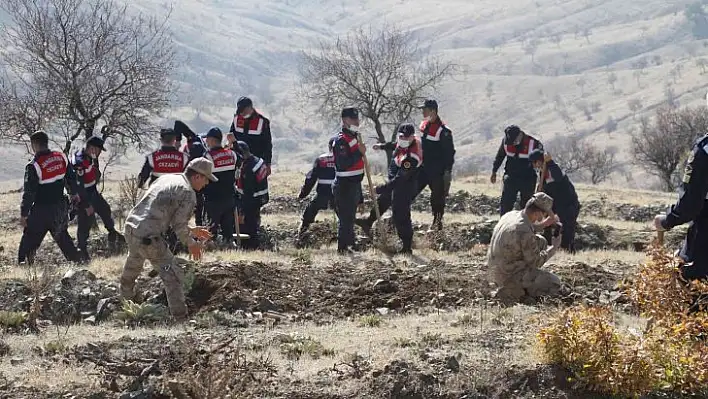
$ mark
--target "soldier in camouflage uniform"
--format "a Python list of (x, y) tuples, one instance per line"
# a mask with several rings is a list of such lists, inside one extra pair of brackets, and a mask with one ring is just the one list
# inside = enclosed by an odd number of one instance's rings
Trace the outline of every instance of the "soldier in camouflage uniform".
[(558, 219), (552, 212), (553, 199), (544, 193), (536, 193), (526, 204), (525, 209), (517, 211), (511, 211), (503, 215), (494, 229), (487, 256), (488, 260), (490, 279), (500, 287), (495, 297), (504, 303), (518, 302), (525, 296), (536, 298), (543, 296), (552, 296), (558, 293), (560, 286), (560, 280), (556, 275), (540, 269), (543, 264), (555, 254), (561, 243), (562, 235), (556, 234), (552, 239), (552, 245), (548, 246), (546, 239), (535, 233), (558, 223)]
[(189, 162), (184, 173), (161, 176), (152, 184), (126, 218), (124, 234), (129, 251), (120, 281), (121, 296), (125, 299), (133, 299), (135, 295), (134, 290), (135, 281), (142, 271), (145, 260), (149, 260), (155, 269), (159, 269), (159, 274), (164, 284), (170, 310), (175, 320), (182, 321), (186, 318), (187, 310), (182, 286), (183, 274), (162, 235), (171, 227), (179, 239), (188, 249), (193, 259), (197, 260), (201, 258), (203, 244), (192, 237), (203, 240), (211, 236), (205, 227), (189, 227), (188, 223), (196, 204), (196, 191), (202, 190), (210, 181), (218, 181), (212, 172), (213, 163), (205, 158), (197, 158)]

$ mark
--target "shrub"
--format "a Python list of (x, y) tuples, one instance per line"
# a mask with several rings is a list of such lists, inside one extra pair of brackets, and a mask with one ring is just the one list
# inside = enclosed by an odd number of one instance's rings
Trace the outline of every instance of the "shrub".
[(540, 331), (538, 335), (543, 354), (548, 362), (560, 365), (570, 370), (579, 386), (605, 394), (635, 397), (658, 391), (669, 393), (707, 395), (708, 391), (708, 348), (705, 341), (708, 336), (708, 315), (704, 308), (695, 309), (700, 294), (708, 293), (708, 286), (704, 283), (687, 283), (681, 280), (678, 273), (676, 260), (659, 249), (651, 249), (650, 261), (643, 265), (635, 282), (627, 288), (628, 294), (641, 316), (648, 317), (649, 321), (644, 333), (621, 328), (615, 323), (612, 311), (606, 307), (578, 306), (565, 310)]

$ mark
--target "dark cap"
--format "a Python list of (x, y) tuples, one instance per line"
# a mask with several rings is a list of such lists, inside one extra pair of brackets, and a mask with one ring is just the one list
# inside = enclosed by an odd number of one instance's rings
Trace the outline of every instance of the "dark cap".
[(204, 137), (208, 138), (212, 138), (220, 140), (222, 140), (223, 136), (222, 131), (217, 127), (211, 127)]
[(89, 146), (94, 146), (101, 149), (101, 150), (105, 150), (104, 144), (104, 140), (101, 137), (97, 136), (92, 136), (87, 140), (86, 145)]
[(422, 109), (438, 110), (438, 104), (436, 100), (432, 99), (428, 99), (424, 101), (423, 105), (422, 105), (417, 108)]
[(357, 108), (355, 107), (346, 107), (342, 109), (341, 116), (342, 118), (347, 117), (357, 119), (359, 118), (359, 112)]
[(248, 107), (252, 107), (253, 103), (251, 99), (247, 97), (243, 96), (237, 100), (237, 113), (239, 113), (244, 109)]
[(539, 161), (544, 159), (544, 151), (541, 149), (534, 149), (529, 155), (529, 160), (532, 162)]
[(41, 130), (36, 130), (30, 137), (30, 141), (42, 144), (48, 144), (49, 139), (47, 134), (43, 131)]
[(516, 125), (510, 125), (506, 127), (504, 131), (505, 135), (508, 139), (513, 140), (521, 133), (522, 133), (521, 129)]
[(250, 153), (250, 149), (249, 145), (246, 142), (242, 141), (237, 141), (237, 146), (241, 154), (242, 153), (246, 152)]
[(177, 134), (174, 129), (170, 128), (162, 128), (160, 131), (160, 136), (161, 138), (170, 137), (177, 137)]
[(400, 125), (399, 126), (397, 132), (405, 137), (409, 137), (415, 134), (415, 127), (413, 124), (409, 123), (404, 123)]

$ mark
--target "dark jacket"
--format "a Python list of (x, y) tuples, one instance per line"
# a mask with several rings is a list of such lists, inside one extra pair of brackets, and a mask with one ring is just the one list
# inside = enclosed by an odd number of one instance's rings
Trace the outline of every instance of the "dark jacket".
[(427, 173), (441, 173), (452, 170), (454, 164), (456, 151), (454, 145), (452, 133), (448, 126), (438, 117), (435, 121), (423, 121), (420, 126), (423, 155), (425, 153), (425, 160), (423, 166)]
[(65, 186), (71, 195), (77, 194), (81, 197), (85, 192), (82, 187), (78, 187), (76, 175), (65, 154), (58, 151), (44, 150), (36, 153), (32, 160), (26, 165), (24, 179), (23, 192), (21, 204), (21, 217), (27, 217), (34, 206), (40, 205), (57, 205), (66, 199), (64, 192)]
[(299, 196), (300, 199), (306, 198), (317, 184), (317, 189), (316, 191), (318, 196), (332, 196), (332, 187), (335, 177), (336, 171), (334, 159), (334, 155), (330, 153), (325, 153), (317, 157), (314, 162), (311, 170), (307, 173), (304, 184), (301, 189)]
[(529, 154), (536, 149), (543, 149), (543, 144), (534, 137), (524, 134), (523, 138), (519, 144), (508, 143), (506, 138), (503, 139), (499, 147), (497, 154), (493, 163), (493, 173), (497, 172), (504, 160), (506, 161), (504, 174), (514, 178), (531, 179), (536, 179), (536, 173), (529, 159)]
[(101, 175), (98, 158), (91, 158), (85, 150), (80, 150), (71, 157), (70, 162), (76, 175), (78, 187), (83, 187), (84, 194), (81, 198), (81, 208), (87, 208), (92, 202), (94, 197), (98, 195), (97, 186), (100, 181)]
[(698, 219), (702, 214), (708, 217), (708, 212), (702, 212), (706, 207), (706, 202), (708, 198), (708, 134), (697, 141), (694, 145), (686, 164), (683, 179), (679, 191), (679, 197), (676, 203), (670, 207), (667, 216), (662, 225), (667, 229)]
[(334, 157), (336, 172), (336, 180), (355, 182), (362, 182), (364, 175), (364, 166), (363, 157), (359, 149), (358, 136), (348, 129), (343, 128), (334, 143), (333, 148)]
[[(144, 183), (149, 180), (151, 185), (159, 176), (166, 174), (178, 174), (183, 172), (187, 165), (189, 157), (178, 149), (171, 146), (162, 146), (161, 148), (146, 155), (145, 161), (139, 174), (139, 187), (144, 187)], [(163, 157), (167, 157), (166, 161), (162, 161)]]
[(242, 206), (246, 209), (254, 207), (259, 207), (269, 202), (269, 197), (266, 165), (263, 160), (256, 156), (252, 156), (243, 160), (240, 170), (239, 177), (236, 184), (236, 189), (239, 194)]
[(385, 143), (383, 148), (388, 151), (393, 150), (393, 155), (388, 170), (388, 180), (384, 185), (377, 188), (377, 193), (382, 194), (390, 192), (404, 185), (408, 185), (415, 184), (419, 172), (419, 168), (424, 164), (423, 157), (422, 145), (420, 140), (416, 138), (409, 148), (399, 148), (393, 143)]
[(237, 169), (241, 161), (239, 155), (231, 149), (219, 146), (211, 149), (204, 156), (213, 162), (213, 174), (218, 178), (218, 182), (210, 182), (202, 191), (207, 201), (233, 200), (235, 193), (234, 189), (235, 185)]
[(552, 159), (546, 165), (546, 173), (544, 179), (543, 191), (553, 199), (553, 210), (556, 214), (559, 209), (566, 209), (569, 207), (579, 207), (579, 200), (574, 186), (568, 177)]
[(263, 159), (266, 164), (270, 166), (272, 159), (272, 139), (269, 119), (255, 111), (248, 119), (243, 119), (240, 115), (235, 115), (229, 131), (234, 134), (237, 141), (242, 141), (248, 144), (251, 153), (256, 156)]

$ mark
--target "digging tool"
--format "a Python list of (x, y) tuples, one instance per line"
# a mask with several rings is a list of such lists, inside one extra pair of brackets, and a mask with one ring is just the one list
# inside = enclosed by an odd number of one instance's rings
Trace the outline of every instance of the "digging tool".
[[(366, 155), (362, 155), (362, 159), (364, 164), (369, 190), (370, 197), (372, 198), (374, 208), (377, 222), (377, 229), (383, 238), (384, 231), (382, 221), (380, 220), (381, 216), (380, 211), (378, 206), (377, 197), (374, 186), (372, 180), (370, 168)], [(361, 144), (362, 138), (360, 133), (357, 133), (357, 139)]]
[(235, 229), (235, 234), (233, 234), (233, 237), (236, 238), (237, 242), (239, 248), (241, 248), (241, 240), (244, 239), (250, 239), (250, 235), (246, 234), (241, 234), (240, 231), (240, 221), (239, 216), (238, 207), (234, 207)]
[(665, 231), (661, 230), (657, 230), (657, 241), (659, 246), (663, 246), (664, 244), (664, 235)]
[[(540, 180), (538, 180), (535, 192), (537, 193), (542, 192), (545, 181), (545, 176), (547, 168), (547, 164), (545, 160), (545, 158), (543, 164), (540, 174), (539, 179)], [(523, 203), (522, 206), (524, 205)]]

